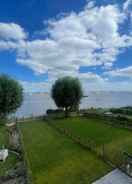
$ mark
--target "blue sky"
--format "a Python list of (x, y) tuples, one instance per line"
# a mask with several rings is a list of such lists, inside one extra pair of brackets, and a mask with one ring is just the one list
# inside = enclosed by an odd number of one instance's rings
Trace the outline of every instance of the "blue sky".
[(52, 85), (57, 78), (69, 75), (74, 77), (78, 77), (82, 83), (83, 88), (86, 92), (90, 90), (96, 91), (99, 90), (132, 91), (132, 19), (132, 0), (79, 0), (22, 0), (24, 1), (18, 0), (5, 0), (1, 2), (0, 11), (0, 74), (8, 74), (20, 82), (26, 91), (32, 92), (37, 91), (44, 91), (49, 92)]

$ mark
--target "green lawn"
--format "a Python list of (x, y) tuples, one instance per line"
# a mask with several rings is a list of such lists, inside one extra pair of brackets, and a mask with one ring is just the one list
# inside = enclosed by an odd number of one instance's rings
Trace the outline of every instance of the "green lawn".
[[(0, 162), (0, 176), (1, 176), (5, 175), (8, 170), (12, 168), (13, 168), (13, 167), (16, 163), (17, 160), (15, 156), (11, 155), (9, 155), (8, 159), (4, 162)], [(4, 145), (5, 147), (8, 146), (8, 138), (7, 131), (5, 126), (1, 126), (0, 124), (0, 147), (1, 149)]]
[(48, 126), (45, 122), (37, 121), (30, 122), (26, 122), (19, 125), (22, 133), (22, 139), (24, 144), (25, 158), (27, 159), (28, 167), (32, 174), (33, 183), (36, 184), (89, 184), (109, 171), (111, 169), (107, 165), (90, 152), (82, 149), (81, 147), (74, 143), (69, 139), (59, 134), (52, 128)]
[(113, 127), (107, 124), (105, 124), (104, 120), (102, 120), (94, 118), (67, 118), (69, 119), (54, 120), (55, 125), (58, 127), (65, 128), (69, 130), (73, 135), (81, 137), (82, 140), (85, 140), (89, 138), (95, 142), (97, 146), (97, 148), (100, 148), (102, 144), (104, 144), (108, 155), (111, 158), (109, 159), (120, 158), (116, 156), (118, 155), (120, 150), (124, 150), (129, 152), (132, 153), (132, 131), (125, 130), (127, 129)]

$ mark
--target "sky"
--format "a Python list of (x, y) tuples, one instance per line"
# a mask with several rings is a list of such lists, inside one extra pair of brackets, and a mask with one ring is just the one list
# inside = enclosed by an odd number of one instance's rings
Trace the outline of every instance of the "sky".
[(12, 0), (14, 1), (6, 0), (1, 2), (0, 11), (0, 74), (7, 74), (21, 83), (26, 92), (50, 92), (51, 87), (55, 80), (64, 76), (70, 76), (79, 78), (85, 92), (90, 91), (98, 91), (102, 90), (107, 91), (132, 91), (132, 0)]

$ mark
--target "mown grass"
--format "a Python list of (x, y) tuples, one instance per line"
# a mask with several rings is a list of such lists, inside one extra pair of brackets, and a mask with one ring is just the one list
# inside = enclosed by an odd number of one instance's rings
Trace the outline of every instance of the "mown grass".
[(122, 128), (114, 127), (109, 125), (103, 120), (95, 118), (81, 118), (77, 117), (79, 118), (70, 118), (58, 120), (52, 120), (55, 122), (53, 122), (57, 127), (62, 128), (68, 129), (73, 135), (78, 136), (83, 140), (91, 139), (92, 140), (96, 143), (97, 149), (100, 150), (103, 144), (104, 146), (105, 144), (105, 151), (108, 157), (113, 160), (120, 159), (119, 155), (121, 151), (126, 151), (130, 153), (132, 153), (132, 131), (127, 130)]
[[(0, 162), (0, 176), (2, 176), (7, 175), (5, 174), (9, 171), (8, 170), (13, 168), (17, 161), (16, 156), (12, 155), (9, 154), (9, 155), (8, 159), (4, 162)], [(5, 148), (8, 147), (8, 136), (6, 127), (4, 125), (0, 125), (0, 149), (4, 146)]]
[(24, 149), (26, 156), (28, 166), (31, 171), (34, 184), (89, 184), (109, 171), (111, 169), (104, 162), (98, 159), (95, 155), (88, 151), (84, 150), (79, 146), (75, 144), (69, 139), (59, 134), (52, 128), (48, 126), (45, 122), (37, 121), (30, 122), (20, 123), (20, 129), (22, 133), (22, 136), (24, 144)]

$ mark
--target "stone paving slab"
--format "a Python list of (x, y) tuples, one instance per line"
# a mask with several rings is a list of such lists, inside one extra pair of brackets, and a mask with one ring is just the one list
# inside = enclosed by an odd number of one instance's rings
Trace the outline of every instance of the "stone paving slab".
[(117, 169), (114, 170), (106, 175), (100, 179), (96, 181), (93, 183), (91, 184), (132, 184), (132, 178), (128, 176), (124, 173)]

